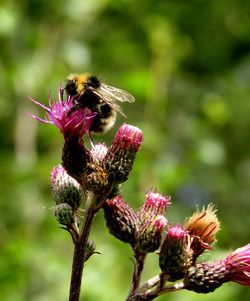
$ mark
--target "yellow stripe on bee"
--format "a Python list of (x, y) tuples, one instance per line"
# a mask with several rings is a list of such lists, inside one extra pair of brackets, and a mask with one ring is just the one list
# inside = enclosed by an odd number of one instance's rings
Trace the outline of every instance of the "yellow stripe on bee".
[(68, 76), (68, 80), (71, 81), (75, 82), (76, 88), (77, 93), (80, 94), (84, 91), (84, 86), (86, 82), (90, 75), (87, 73), (83, 73), (79, 74), (75, 73), (73, 73)]

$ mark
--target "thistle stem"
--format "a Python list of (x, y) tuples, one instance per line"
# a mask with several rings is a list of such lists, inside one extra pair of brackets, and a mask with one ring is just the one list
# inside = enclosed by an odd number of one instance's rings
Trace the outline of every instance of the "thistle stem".
[(86, 246), (93, 221), (94, 218), (97, 211), (93, 210), (90, 205), (90, 207), (86, 208), (84, 224), (79, 239), (75, 244), (74, 255), (72, 265), (71, 281), (70, 288), (69, 297), (68, 301), (79, 301), (80, 297), (81, 286), (82, 280), (82, 276), (84, 265), (84, 260), (85, 256)]
[(127, 300), (129, 300), (130, 296), (134, 295), (133, 294), (139, 286), (140, 285), (141, 275), (142, 272), (144, 267), (144, 262), (146, 257), (146, 253), (141, 253), (135, 250), (135, 254), (134, 255), (136, 260), (134, 263), (134, 270), (133, 275), (130, 292)]

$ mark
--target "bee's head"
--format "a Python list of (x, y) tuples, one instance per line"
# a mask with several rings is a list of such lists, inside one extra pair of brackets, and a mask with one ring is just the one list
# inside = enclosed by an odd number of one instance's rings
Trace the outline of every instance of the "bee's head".
[(83, 74), (70, 74), (67, 79), (66, 82), (65, 90), (67, 91), (68, 95), (72, 96), (82, 94), (85, 90), (89, 78), (90, 78), (89, 74), (85, 73)]

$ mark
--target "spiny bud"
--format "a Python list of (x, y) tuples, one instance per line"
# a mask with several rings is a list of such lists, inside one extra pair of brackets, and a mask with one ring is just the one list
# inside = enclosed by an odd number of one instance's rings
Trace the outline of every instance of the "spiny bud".
[(162, 232), (164, 228), (167, 224), (167, 220), (164, 216), (160, 215), (154, 218), (154, 220), (150, 220), (146, 221), (142, 224), (140, 224), (139, 228), (136, 233), (136, 249), (140, 251), (138, 252), (144, 253), (153, 252), (157, 250), (160, 246), (162, 238)]
[(228, 280), (228, 273), (226, 267), (222, 261), (218, 261), (214, 262), (201, 263), (194, 266), (189, 269), (184, 281), (185, 287), (187, 289), (193, 291), (197, 293), (208, 293), (212, 292), (219, 287)]
[(146, 194), (146, 201), (139, 210), (137, 214), (138, 219), (136, 236), (137, 242), (137, 248), (142, 252), (152, 252), (158, 249), (161, 243), (161, 236), (163, 228), (167, 225), (167, 221), (164, 216), (166, 213), (166, 209), (170, 202), (169, 203), (170, 198), (163, 196), (155, 192), (151, 191)]
[(208, 209), (203, 208), (202, 210), (197, 212), (193, 214), (193, 216), (188, 219), (184, 225), (184, 229), (188, 231), (191, 238), (191, 248), (194, 254), (194, 260), (207, 249), (211, 249), (211, 244), (215, 241), (215, 237), (220, 228), (220, 224), (216, 215), (216, 211), (211, 203), (207, 208)]
[(55, 208), (55, 217), (56, 219), (60, 224), (68, 226), (75, 223), (75, 215), (73, 211), (71, 206), (69, 204), (65, 203), (60, 203), (62, 204), (58, 204)]
[(114, 198), (106, 201), (103, 206), (105, 219), (106, 219), (106, 224), (108, 228), (110, 233), (120, 240), (129, 243), (133, 246), (135, 242), (135, 238), (136, 224), (137, 220), (136, 213), (123, 201), (122, 197), (118, 195)]
[(137, 214), (138, 218), (142, 225), (146, 221), (150, 220), (154, 220), (156, 216), (161, 215), (165, 215), (166, 213), (166, 209), (170, 204), (170, 197), (166, 196), (166, 197), (158, 193), (153, 191), (149, 191), (146, 195), (146, 200), (142, 206), (141, 207)]
[(51, 184), (52, 196), (56, 203), (57, 204), (63, 203), (67, 203), (74, 209), (76, 209), (80, 207), (81, 202), (83, 194), (82, 190), (79, 184), (75, 179), (68, 175), (68, 174), (64, 168), (60, 165), (58, 165), (53, 168), (51, 172)]
[(142, 131), (138, 128), (131, 125), (123, 124), (119, 129), (113, 141), (112, 145), (109, 149), (103, 161), (103, 165), (109, 174), (112, 174), (113, 179), (115, 183), (121, 183), (126, 181), (133, 166), (134, 160), (142, 142)]
[(183, 278), (187, 270), (190, 265), (189, 254), (189, 246), (190, 248), (189, 240), (189, 236), (187, 232), (183, 228), (181, 225), (176, 225), (168, 228), (167, 234), (162, 244), (159, 256), (159, 263), (161, 270), (169, 275), (169, 281), (175, 281)]
[(224, 259), (216, 261), (197, 264), (189, 269), (184, 281), (185, 287), (186, 289), (194, 291), (198, 293), (208, 293), (213, 291), (224, 283), (230, 281), (238, 283), (246, 286), (250, 286), (250, 244), (248, 244), (243, 247), (237, 249)]

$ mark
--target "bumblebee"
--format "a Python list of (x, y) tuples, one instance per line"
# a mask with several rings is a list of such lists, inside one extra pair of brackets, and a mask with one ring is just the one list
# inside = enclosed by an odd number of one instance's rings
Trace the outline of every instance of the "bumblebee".
[(133, 103), (135, 100), (133, 96), (127, 92), (123, 90), (107, 85), (101, 82), (97, 77), (85, 73), (83, 74), (70, 74), (66, 81), (65, 89), (67, 94), (74, 97), (75, 105), (74, 109), (81, 108), (89, 108), (91, 111), (96, 113), (89, 131), (101, 134), (107, 132), (114, 125), (117, 116), (117, 112), (125, 117), (125, 116), (120, 107), (118, 102), (126, 102)]

